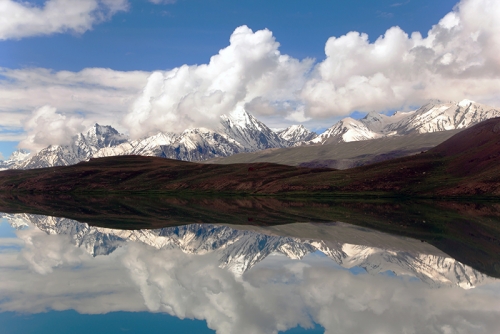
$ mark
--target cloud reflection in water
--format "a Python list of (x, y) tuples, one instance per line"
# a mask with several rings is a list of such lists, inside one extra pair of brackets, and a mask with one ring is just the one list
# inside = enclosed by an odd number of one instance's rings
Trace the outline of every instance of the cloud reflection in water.
[[(24, 245), (20, 251), (1, 252), (0, 310), (33, 313), (55, 310), (75, 310), (81, 313), (96, 314), (117, 311), (140, 311), (165, 312), (180, 318), (193, 318), (206, 320), (209, 327), (220, 333), (271, 333), (299, 326), (307, 328), (319, 323), (327, 333), (494, 333), (500, 330), (500, 286), (498, 282), (470, 269), (468, 280), (476, 274), (478, 288), (468, 290), (411, 279), (414, 275), (405, 267), (409, 252), (388, 251), (376, 255), (379, 262), (370, 267), (364, 262), (353, 263), (367, 267), (369, 274), (354, 274), (327, 256), (321, 256), (310, 246), (321, 241), (302, 241), (296, 238), (263, 235), (252, 231), (237, 231), (224, 226), (178, 227), (154, 231), (117, 231), (89, 227), (69, 220), (48, 219), (38, 215), (39, 220), (28, 221), (29, 227), (15, 232)], [(322, 244), (345, 254), (357, 245), (335, 249), (336, 242), (331, 241)], [(388, 260), (392, 261), (392, 268), (399, 276), (376, 274), (383, 272)], [(249, 264), (244, 271), (230, 262)], [(436, 262), (453, 261), (440, 257), (437, 250), (432, 256), (440, 259)], [(292, 259), (295, 248), (302, 260)], [(373, 250), (377, 247), (365, 247), (363, 251)], [(225, 241), (214, 246), (214, 240)], [(387, 257), (392, 252), (397, 255)]]

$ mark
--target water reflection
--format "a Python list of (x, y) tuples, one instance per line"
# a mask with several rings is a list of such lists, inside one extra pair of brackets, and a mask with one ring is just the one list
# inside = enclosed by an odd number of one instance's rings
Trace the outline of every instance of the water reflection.
[(15, 238), (1, 238), (2, 246), (9, 245), (0, 252), (0, 310), (33, 313), (55, 310), (73, 310), (87, 314), (106, 313), (114, 311), (137, 311), (164, 312), (180, 318), (206, 319), (208, 326), (220, 333), (271, 333), (301, 326), (305, 328), (318, 324), (328, 333), (497, 333), (500, 328), (500, 284), (495, 280), (453, 259), (435, 247), (417, 240), (393, 236), (367, 229), (341, 223), (327, 224), (296, 224), (268, 227), (232, 227), (219, 225), (199, 224), (150, 230), (118, 230), (91, 226), (68, 219), (26, 214), (4, 214), (4, 218), (15, 228)]

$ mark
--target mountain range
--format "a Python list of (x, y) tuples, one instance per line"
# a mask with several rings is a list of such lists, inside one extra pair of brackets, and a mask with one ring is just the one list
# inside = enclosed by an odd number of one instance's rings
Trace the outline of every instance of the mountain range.
[(309, 168), (267, 163), (243, 164), (206, 164), (162, 158), (131, 155), (107, 157), (80, 162), (76, 165), (26, 170), (8, 170), (0, 173), (0, 191), (10, 192), (53, 193), (75, 193), (118, 192), (132, 193), (153, 192), (184, 194), (193, 193), (209, 195), (215, 193), (237, 195), (264, 194), (277, 196), (288, 195), (317, 196), (405, 196), (420, 197), (465, 196), (496, 198), (500, 195), (500, 147), (499, 143), (500, 117), (487, 120), (461, 131), (437, 146), (420, 154), (385, 161), (347, 170), (338, 170), (323, 168)]
[(433, 101), (414, 111), (406, 112), (397, 112), (390, 116), (373, 112), (368, 113), (364, 118), (357, 120), (349, 117), (343, 119), (328, 129), (323, 133), (317, 137), (302, 144), (323, 144), (367, 140), (385, 137), (396, 136), (402, 136), (412, 134), (420, 134), (437, 132), (458, 129), (463, 129), (488, 119), (500, 116), (500, 109), (491, 107), (468, 100), (463, 100), (459, 102), (449, 102)]
[[(331, 224), (320, 228), (332, 230), (327, 235), (341, 236), (346, 235), (352, 240), (377, 240), (384, 247), (361, 244), (354, 244), (343, 241), (341, 237), (323, 239), (306, 239), (232, 228), (225, 226), (206, 224), (196, 224), (149, 230), (119, 230), (95, 227), (69, 219), (28, 214), (0, 214), (4, 218), (16, 229), (33, 226), (51, 235), (69, 235), (76, 246), (83, 248), (93, 256), (107, 255), (129, 242), (140, 242), (157, 249), (179, 249), (185, 253), (199, 255), (215, 253), (220, 267), (228, 269), (237, 275), (242, 275), (270, 255), (281, 254), (291, 259), (301, 259), (308, 254), (319, 251), (343, 268), (350, 269), (356, 267), (363, 268), (368, 274), (379, 274), (390, 272), (398, 276), (413, 276), (434, 287), (447, 286), (456, 286), (468, 289), (492, 280), (485, 275), (457, 261), (431, 246), (409, 239), (389, 235), (340, 223)], [(404, 248), (407, 243), (407, 249), (398, 249), (390, 246), (397, 245)], [(311, 224), (308, 229), (319, 228)]]
[[(199, 128), (188, 129), (179, 134), (161, 132), (151, 136), (137, 140), (130, 140), (110, 126), (96, 124), (84, 133), (77, 134), (69, 145), (51, 145), (30, 156), (18, 151), (9, 160), (0, 162), (0, 169), (27, 169), (70, 165), (93, 158), (121, 155), (133, 155), (152, 156), (189, 161), (197, 161), (232, 156), (239, 153), (255, 152), (270, 149), (360, 141), (389, 137), (403, 138), (409, 135), (431, 133), (457, 129), (463, 129), (487, 119), (500, 116), (500, 110), (468, 100), (464, 100), (458, 103), (433, 101), (414, 111), (406, 112), (397, 112), (390, 116), (373, 112), (358, 120), (349, 117), (341, 120), (319, 135), (308, 130), (303, 125), (295, 125), (283, 130), (275, 132), (253, 116), (244, 110), (235, 111), (229, 115), (220, 116), (220, 126), (216, 129)], [(337, 157), (321, 157), (333, 160)], [(347, 165), (352, 167), (356, 163)], [(406, 152), (401, 155), (411, 154)]]

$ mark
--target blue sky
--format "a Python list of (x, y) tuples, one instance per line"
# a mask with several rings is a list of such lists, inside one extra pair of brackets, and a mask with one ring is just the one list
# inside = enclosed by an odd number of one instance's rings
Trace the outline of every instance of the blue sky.
[(421, 105), (430, 99), (459, 100), (466, 98), (495, 106), (500, 105), (496, 87), (500, 86), (500, 45), (499, 2), (484, 0), (372, 0), (301, 1), (159, 0), (84, 0), (73, 2), (64, 0), (6, 1), (0, 14), (7, 19), (0, 24), (0, 152), (6, 158), (16, 146), (36, 150), (51, 144), (64, 144), (71, 136), (96, 122), (111, 125), (135, 138), (163, 131), (177, 131), (196, 126), (214, 127), (220, 115), (243, 107), (274, 129), (300, 123), (313, 130), (324, 129), (340, 118), (354, 113), (359, 115), (372, 110), (380, 112), (408, 109)]
[[(169, 69), (185, 64), (196, 64), (207, 63), (211, 56), (227, 45), (228, 38), (236, 27), (247, 24), (252, 30), (271, 29), (280, 45), (281, 52), (299, 59), (310, 57), (320, 60), (324, 59), (324, 44), (329, 37), (343, 35), (350, 31), (366, 32), (373, 41), (395, 24), (407, 32), (420, 31), (423, 35), (446, 14), (452, 10), (457, 0), (415, 0), (411, 1), (385, 0), (372, 1), (360, 0), (307, 1), (301, 0), (259, 0), (245, 1), (223, 0), (181, 0), (174, 3), (157, 5), (144, 0), (134, 0), (127, 11), (118, 13), (109, 20), (82, 34), (62, 33), (11, 40), (1, 42), (2, 57), (0, 66), (11, 68), (40, 67), (62, 70), (78, 71), (88, 67), (104, 67), (122, 71), (139, 70), (151, 71)], [(32, 1), (39, 4), (44, 1)]]

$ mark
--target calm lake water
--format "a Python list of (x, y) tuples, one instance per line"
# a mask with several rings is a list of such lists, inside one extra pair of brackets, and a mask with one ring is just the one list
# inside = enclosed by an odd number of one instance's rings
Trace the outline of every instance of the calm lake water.
[(345, 223), (300, 223), (265, 226), (194, 224), (153, 229), (115, 229), (91, 226), (70, 219), (23, 213), (12, 214), (2, 213), (0, 223), (0, 325), (2, 333), (353, 333), (500, 333), (500, 281), (454, 258), (425, 241), (392, 235)]

